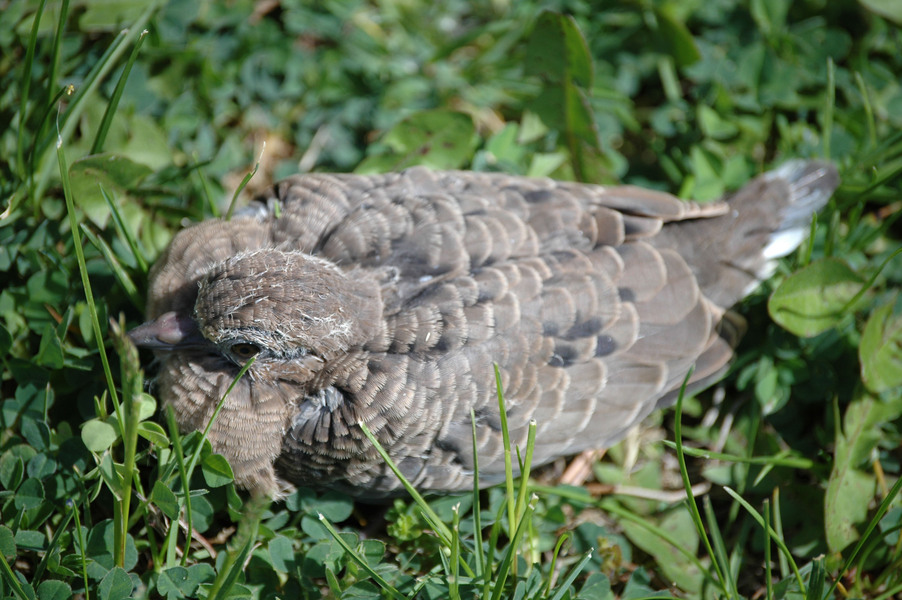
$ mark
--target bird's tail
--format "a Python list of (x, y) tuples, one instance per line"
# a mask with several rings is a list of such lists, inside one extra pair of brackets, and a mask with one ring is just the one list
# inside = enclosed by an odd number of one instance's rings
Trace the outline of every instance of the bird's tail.
[(656, 246), (674, 248), (683, 256), (696, 275), (703, 293), (718, 306), (729, 308), (747, 295), (772, 274), (776, 266), (776, 259), (793, 251), (807, 238), (813, 214), (826, 204), (839, 182), (835, 166), (825, 162), (794, 160), (758, 177), (727, 199), (730, 210), (723, 216), (679, 223), (666, 228), (656, 240)]

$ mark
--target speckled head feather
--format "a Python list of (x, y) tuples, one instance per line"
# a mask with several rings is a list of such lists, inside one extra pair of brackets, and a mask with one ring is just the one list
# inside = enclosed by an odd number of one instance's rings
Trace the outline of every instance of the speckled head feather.
[(431, 171), (423, 168), (376, 176), (314, 174), (288, 178), (233, 221), (207, 221), (180, 232), (152, 270), (147, 323), (131, 333), (137, 344), (155, 349), (160, 359), (159, 394), (172, 407), (183, 430), (202, 429), (239, 369), (253, 356), (255, 362), (228, 398), (209, 435), (214, 448), (230, 460), (239, 485), (275, 496), (294, 484), (338, 489), (372, 499), (398, 493), (402, 489), (357, 425), (365, 421), (414, 485), (425, 491), (456, 491), (472, 486), (471, 410), (475, 413), (480, 470), (485, 485), (503, 477), (503, 454), (493, 364), (500, 366), (512, 443), (523, 445), (530, 419), (538, 421), (535, 465), (589, 448), (608, 447), (657, 407), (668, 404), (694, 364), (693, 386), (709, 384), (726, 366), (742, 325), (727, 310), (771, 272), (774, 257), (789, 252), (803, 239), (811, 214), (825, 203), (838, 181), (834, 168), (820, 163), (794, 162), (756, 179), (727, 202), (699, 205), (636, 187), (606, 187), (494, 174)]

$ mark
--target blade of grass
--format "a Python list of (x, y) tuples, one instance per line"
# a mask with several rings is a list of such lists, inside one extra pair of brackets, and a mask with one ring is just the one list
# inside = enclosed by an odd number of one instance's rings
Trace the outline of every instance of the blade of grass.
[(520, 540), (527, 529), (538, 501), (538, 497), (534, 493), (528, 504), (521, 520), (517, 524), (515, 532), (503, 555), (501, 563), (495, 577), (494, 588), (492, 594), (492, 600), (499, 600), (503, 592), (506, 581), (509, 575), (513, 570), (513, 564), (515, 563)]
[(880, 264), (877, 270), (872, 273), (868, 280), (859, 290), (837, 313), (843, 313), (852, 309), (857, 303), (874, 284), (880, 274), (896, 256), (902, 255), (902, 248), (898, 248)]
[(218, 402), (214, 411), (202, 434), (201, 438), (190, 459), (186, 471), (189, 482), (199, 458), (205, 442), (213, 425), (225, 402), (239, 381), (256, 361), (256, 357), (252, 357), (242, 367)]
[(674, 429), (675, 445), (681, 476), (687, 496), (686, 501), (690, 514), (715, 568), (723, 593), (728, 594), (728, 583), (720, 563), (716, 558), (711, 542), (704, 528), (695, 498), (692, 492), (692, 487), (689, 477), (682, 440), (681, 417), (685, 389), (693, 372), (691, 368), (684, 379), (675, 407), (675, 425)]
[(74, 248), (87, 303), (95, 338), (108, 388), (120, 427), (120, 431), (124, 431), (124, 421), (104, 344), (96, 306), (87, 271), (82, 243), (79, 233), (80, 229), (76, 217), (73, 194), (69, 177), (67, 161), (62, 146), (62, 137), (58, 139), (57, 151), (58, 161), (71, 233), (73, 237)]
[(207, 595), (208, 600), (228, 599), (231, 589), (243, 571), (245, 563), (255, 544), (260, 523), (263, 513), (269, 504), (269, 499), (264, 496), (252, 496), (245, 506), (242, 519), (239, 525), (237, 537), (237, 548), (229, 551), (224, 562)]
[(16, 596), (22, 600), (31, 600), (35, 597), (35, 593), (32, 589), (30, 594), (28, 594), (22, 584), (16, 576), (4, 555), (0, 552), (0, 572), (3, 576), (2, 579), (5, 580), (10, 589)]
[(206, 203), (209, 207), (212, 215), (216, 218), (220, 218), (221, 214), (213, 199), (209, 189), (209, 185), (206, 177), (202, 169), (200, 168), (196, 153), (193, 155), (194, 162), (199, 165), (195, 170), (200, 180)]
[(548, 600), (561, 600), (573, 582), (582, 571), (586, 564), (590, 561), (594, 551), (594, 548), (586, 552), (582, 557), (570, 570), (565, 578), (557, 588), (556, 593)]
[(262, 145), (261, 151), (253, 169), (250, 173), (246, 174), (235, 191), (229, 205), (225, 218), (228, 222), (232, 217), (239, 195), (257, 172), (265, 150), (266, 145), (265, 140)]
[[(192, 520), (193, 516), (190, 498), (190, 482), (186, 466), (184, 453), (173, 407), (167, 404), (166, 409), (167, 422), (176, 458), (175, 462), (181, 479), (185, 502), (185, 517), (189, 538), (193, 525)], [(168, 536), (167, 555), (167, 564), (173, 564), (176, 554), (178, 524), (172, 525), (176, 531), (175, 535)], [(186, 566), (188, 552), (183, 552), (180, 566)]]
[(447, 527), (419, 493), (406, 478), (367, 426), (363, 421), (359, 421), (358, 425), (366, 436), (374, 446), (387, 465), (395, 474), (408, 492), (423, 512), (424, 515), (441, 541), (447, 548), (451, 548), (452, 538), (451, 532)]
[(113, 274), (121, 287), (135, 307), (140, 310), (144, 307), (139, 293), (136, 286), (120, 263), (107, 243), (101, 238), (97, 237), (83, 222), (80, 226), (82, 232), (89, 241), (100, 251)]
[(19, 119), (17, 136), (16, 169), (21, 180), (27, 180), (29, 171), (25, 167), (25, 135), (28, 119), (28, 102), (30, 94), (31, 80), (33, 72), (33, 66), (39, 27), (46, 4), (46, 0), (40, 0), (34, 19), (27, 46), (20, 85), (20, 94)]
[[(683, 451), (686, 455), (709, 460), (717, 460), (729, 462), (760, 465), (771, 465), (775, 466), (810, 470), (816, 466), (815, 462), (809, 459), (794, 457), (785, 458), (785, 453), (780, 453), (775, 455), (750, 457), (710, 451), (702, 449), (692, 448), (683, 446)], [(675, 450), (677, 446), (675, 442), (668, 440), (663, 440), (663, 444)]]
[(123, 458), (121, 475), (124, 489), (121, 501), (116, 504), (118, 516), (114, 530), (114, 559), (117, 565), (124, 568), (132, 491), (132, 487), (136, 472), (136, 452), (140, 417), (137, 402), (143, 390), (143, 377), (140, 367), (137, 349), (125, 332), (124, 316), (119, 323), (111, 320), (110, 324), (113, 343), (120, 360), (120, 378), (122, 389), (124, 424), (122, 431)]
[(89, 580), (87, 572), (87, 568), (86, 543), (79, 516), (77, 504), (73, 501), (69, 501), (68, 504), (75, 521), (76, 536), (78, 540), (80, 566), (84, 585), (84, 592), (85, 600), (90, 600), (89, 587)]
[(59, 110), (59, 104), (64, 95), (71, 97), (74, 95), (76, 90), (74, 85), (70, 84), (58, 90), (50, 102), (45, 108), (37, 129), (38, 133), (34, 137), (33, 144), (29, 152), (28, 158), (29, 188), (31, 187), (31, 180), (34, 174), (34, 164), (38, 140), (42, 140), (46, 135), (46, 130), (50, 125), (52, 116), (57, 114)]
[(501, 376), (499, 366), (495, 362), (494, 369), (497, 395), (499, 407), (499, 415), (501, 426), (504, 463), (508, 519), (509, 532), (513, 532), (515, 527), (516, 519), (516, 497), (514, 492), (510, 438), (506, 414)]
[(809, 265), (811, 261), (811, 257), (815, 246), (815, 234), (817, 229), (818, 219), (817, 213), (812, 214), (807, 243), (800, 247), (800, 252), (802, 256), (799, 262), (799, 267), (805, 267)]
[(97, 154), (101, 152), (110, 127), (118, 106), (130, 72), (135, 62), (148, 30), (144, 28), (141, 32), (118, 80), (112, 95), (107, 105), (99, 127), (89, 154)]
[[(60, 537), (68, 531), (69, 522), (74, 518), (71, 511), (63, 517), (61, 522), (55, 526), (53, 535), (47, 546), (47, 550), (43, 555), (40, 561), (35, 569), (32, 577), (32, 581), (40, 581), (49, 561), (54, 555), (54, 549), (58, 546)], [(61, 552), (55, 554), (60, 557)]]
[(729, 576), (726, 582), (728, 584), (731, 597), (736, 598), (741, 598), (738, 590), (733, 572), (730, 567), (730, 562), (727, 555), (721, 532), (714, 514), (713, 507), (711, 503), (710, 496), (704, 496), (703, 503), (708, 528), (709, 536), (712, 537), (715, 554), (711, 559), (716, 561), (721, 565), (720, 570)]
[(474, 539), (476, 566), (476, 572), (477, 576), (483, 575), (486, 570), (482, 536), (480, 493), (479, 482), (479, 469), (478, 462), (477, 441), (476, 420), (474, 411), (471, 407), (470, 411), (472, 432), (473, 458), (473, 500), (472, 509), (474, 525)]
[(824, 108), (823, 119), (823, 156), (825, 160), (831, 160), (831, 146), (835, 104), (836, 87), (835, 82), (835, 65), (831, 56), (827, 58), (827, 82), (826, 91), (827, 95)]
[(449, 595), (454, 600), (460, 600), (459, 581), (459, 572), (461, 559), (460, 552), (460, 516), (459, 514), (460, 504), (458, 503), (452, 507), (452, 544), (450, 554), (451, 571), (449, 577)]
[(763, 503), (764, 529), (765, 533), (764, 550), (765, 577), (766, 595), (767, 600), (773, 600), (774, 596), (773, 581), (771, 562), (771, 544), (770, 537), (765, 534), (770, 528), (770, 511), (769, 500), (765, 499)]
[[(46, 88), (48, 92), (58, 87), (57, 78), (57, 74), (59, 67), (63, 33), (68, 16), (69, 6), (69, 0), (63, 0), (60, 4), (60, 10), (57, 22), (53, 43), (50, 54), (50, 70), (47, 79), (47, 84)], [(42, 122), (37, 131), (38, 133), (37, 138), (43, 137), (44, 132), (44, 123)], [(56, 104), (56, 100), (52, 100), (46, 104), (46, 109), (50, 110)]]
[[(78, 123), (78, 118), (86, 107), (86, 100), (97, 88), (106, 76), (111, 71), (129, 43), (138, 35), (161, 4), (161, 0), (154, 0), (145, 10), (130, 29), (123, 30), (107, 49), (85, 78), (81, 87), (77, 89), (62, 118), (62, 127), (58, 128), (57, 143), (59, 147), (69, 140)], [(36, 141), (35, 145), (38, 149), (35, 155), (38, 177), (31, 195), (32, 199), (39, 199), (47, 185), (50, 172), (48, 149), (53, 140), (49, 135), (48, 138)]]
[(855, 81), (859, 89), (861, 95), (866, 117), (866, 122), (868, 130), (868, 138), (871, 147), (876, 146), (877, 140), (875, 119), (871, 100), (869, 90), (859, 70), (854, 72)]
[(536, 434), (537, 424), (535, 420), (531, 419), (528, 425), (528, 433), (526, 450), (526, 454), (521, 466), (521, 480), (519, 488), (515, 510), (515, 514), (519, 517), (525, 508), (528, 485), (528, 480), (531, 467), (531, 463), (534, 450)]
[(853, 550), (848, 556), (837, 576), (825, 597), (831, 597), (840, 581), (870, 537), (891, 506), (902, 489), (902, 478), (899, 478), (894, 484), (887, 495), (882, 501), (866, 529)]
[(826, 574), (825, 561), (823, 554), (813, 560), (809, 577), (809, 584), (807, 592), (805, 596), (806, 600), (820, 600), (824, 599), (823, 592)]
[(495, 552), (498, 547), (498, 543), (503, 525), (503, 514), (506, 508), (506, 504), (502, 503), (498, 508), (496, 513), (494, 522), (490, 530), (487, 557), (483, 585), (483, 598), (489, 597), (492, 580), (492, 571), (491, 567), (494, 563)]
[(873, 600), (889, 600), (898, 599), (902, 593), (902, 582), (888, 589), (880, 595), (875, 596)]
[[(774, 529), (778, 538), (783, 539), (784, 535), (782, 524), (781, 506), (779, 489), (778, 487), (773, 489), (773, 499)], [(785, 555), (781, 552), (778, 556), (780, 567), (781, 578), (787, 578), (790, 572), (789, 563)], [(767, 528), (764, 533), (767, 534)]]
[(609, 513), (615, 514), (632, 522), (658, 537), (669, 544), (681, 554), (697, 568), (700, 573), (713, 585), (718, 588), (722, 588), (722, 584), (715, 576), (711, 574), (710, 568), (706, 565), (696, 556), (685, 548), (685, 544), (682, 540), (678, 540), (665, 530), (649, 522), (643, 517), (635, 514), (613, 503), (604, 503), (598, 502), (597, 506), (605, 511)]
[(321, 513), (317, 513), (317, 517), (320, 522), (327, 530), (333, 538), (354, 561), (375, 580), (380, 587), (384, 590), (393, 598), (400, 600), (404, 600), (404, 595), (391, 585), (362, 558), (358, 554), (341, 536), (328, 519)]
[(120, 212), (118, 208), (102, 185), (100, 189), (102, 195), (110, 209), (113, 220), (114, 226), (121, 240), (129, 247), (142, 275), (146, 275), (149, 269), (149, 267), (138, 247), (137, 241), (125, 225)]
[(573, 535), (569, 532), (564, 532), (558, 539), (553, 550), (548, 576), (543, 587), (542, 597), (547, 597), (550, 591), (554, 578), (555, 580), (557, 562), (563, 545)]
[[(777, 532), (769, 528), (765, 530), (766, 534), (772, 538), (780, 550), (787, 558), (798, 583), (801, 593), (806, 594), (806, 588), (802, 576), (788, 548), (782, 538), (778, 536)], [(763, 527), (765, 527), (765, 522), (763, 517), (744, 499), (731, 488), (724, 486), (723, 489), (746, 509), (747, 512)]]

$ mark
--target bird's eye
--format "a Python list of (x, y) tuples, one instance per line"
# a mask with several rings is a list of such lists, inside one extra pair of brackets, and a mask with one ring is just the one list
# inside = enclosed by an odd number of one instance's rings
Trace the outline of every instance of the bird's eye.
[(260, 352), (260, 348), (254, 344), (246, 343), (236, 343), (230, 346), (230, 351), (239, 358), (248, 359), (256, 355)]

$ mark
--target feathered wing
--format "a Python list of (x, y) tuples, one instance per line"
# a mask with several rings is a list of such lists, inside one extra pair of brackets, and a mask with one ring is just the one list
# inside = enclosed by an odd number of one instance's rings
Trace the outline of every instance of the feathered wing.
[[(732, 346), (717, 333), (724, 310), (702, 295), (691, 267), (677, 251), (654, 244), (661, 232), (686, 219), (712, 219), (728, 212), (726, 204), (694, 205), (662, 193), (627, 187), (608, 188), (493, 174), (446, 172), (412, 169), (403, 173), (368, 177), (331, 175), (294, 177), (275, 190), (283, 215), (273, 224), (275, 240), (288, 244), (301, 239), (303, 248), (346, 268), (365, 269), (382, 280), (386, 335), (364, 345), (368, 374), (356, 393), (336, 384), (357, 417), (367, 422), (417, 485), (432, 490), (457, 489), (470, 485), (472, 458), (470, 410), (476, 414), (480, 469), (487, 482), (501, 476), (503, 453), (492, 363), (499, 364), (513, 442), (523, 444), (530, 418), (538, 422), (536, 463), (591, 447), (608, 447), (655, 408), (660, 398), (679, 385), (689, 368), (703, 357), (697, 380), (715, 373), (729, 360)], [(378, 460), (355, 463), (356, 442), (330, 458), (351, 463), (355, 474), (333, 473), (374, 494), (392, 490), (398, 484), (379, 470)], [(321, 451), (288, 434), (281, 465), (301, 480), (310, 455)], [(357, 437), (350, 426), (344, 436)]]

